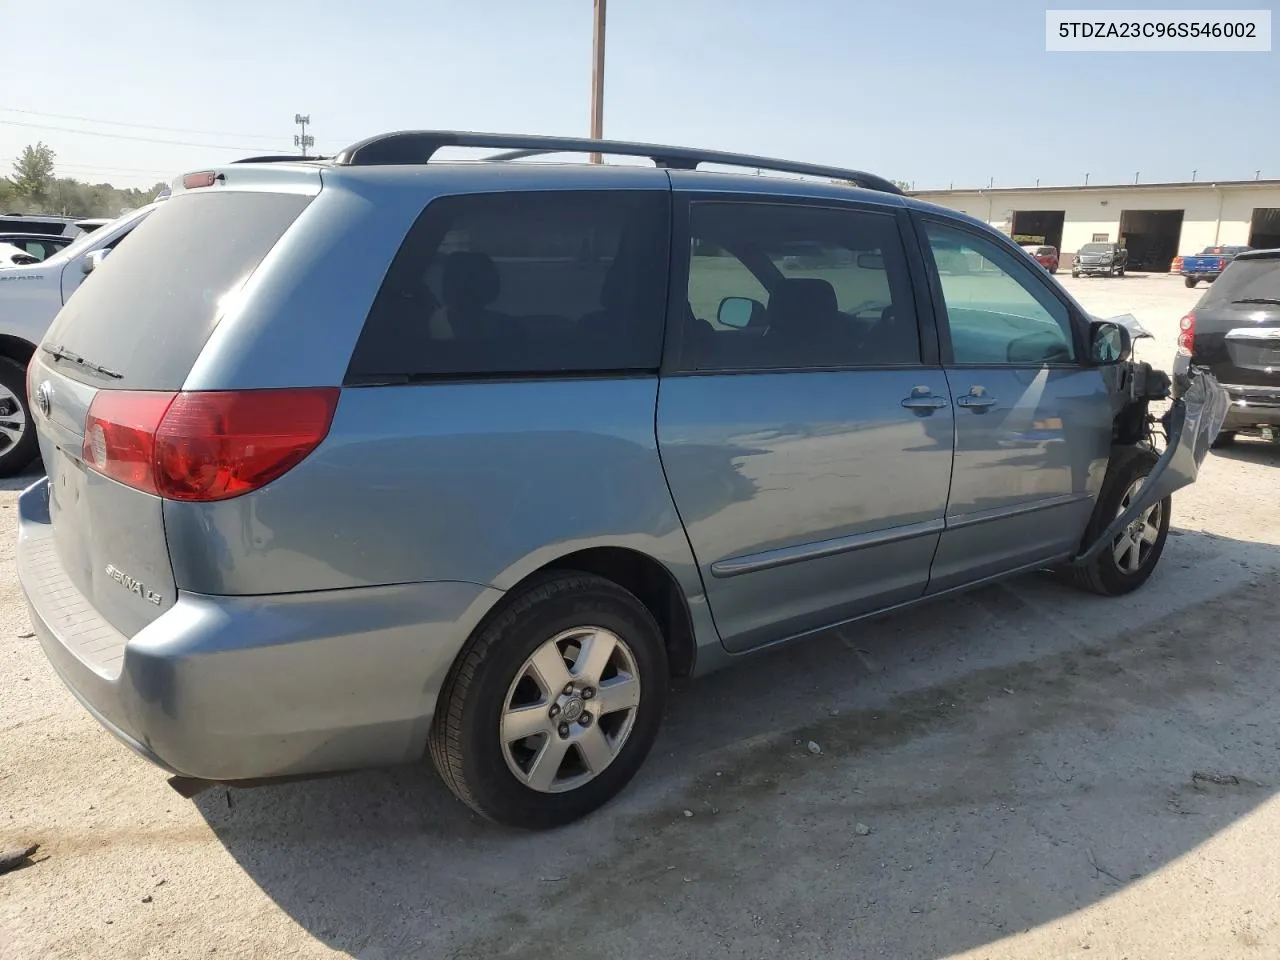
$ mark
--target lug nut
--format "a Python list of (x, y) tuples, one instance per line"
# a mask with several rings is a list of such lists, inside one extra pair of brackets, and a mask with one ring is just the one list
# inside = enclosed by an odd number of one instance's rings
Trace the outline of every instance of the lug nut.
[(560, 724), (558, 729), (559, 735), (563, 738), (567, 738), (570, 732), (568, 724)]
[(584, 727), (589, 726), (593, 720), (592, 715), (588, 712), (584, 712), (579, 719), (579, 723)]
[(574, 685), (571, 681), (563, 690), (563, 694), (567, 696), (574, 694)]
[(554, 718), (560, 714), (561, 710), (559, 705), (554, 703), (550, 706), (549, 713), (549, 717)]
[(590, 687), (586, 687), (582, 692), (582, 698), (585, 700), (589, 700), (593, 698), (595, 694), (594, 689)]

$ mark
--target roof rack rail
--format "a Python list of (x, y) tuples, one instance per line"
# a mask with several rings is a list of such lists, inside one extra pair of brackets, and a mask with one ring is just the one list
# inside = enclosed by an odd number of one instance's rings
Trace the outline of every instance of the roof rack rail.
[(230, 161), (233, 163), (263, 163), (286, 162), (306, 162), (325, 161), (331, 158), (318, 156), (314, 157), (297, 155), (261, 155)]
[(427, 163), (434, 154), (445, 147), (482, 147), (504, 149), (508, 152), (485, 158), (489, 161), (505, 161), (557, 153), (593, 153), (650, 158), (659, 168), (693, 170), (705, 163), (766, 170), (847, 181), (868, 189), (902, 195), (902, 190), (885, 178), (863, 171), (740, 154), (643, 143), (575, 138), (454, 131), (396, 131), (371, 137), (344, 148), (333, 157), (333, 164), (344, 166), (359, 166)]

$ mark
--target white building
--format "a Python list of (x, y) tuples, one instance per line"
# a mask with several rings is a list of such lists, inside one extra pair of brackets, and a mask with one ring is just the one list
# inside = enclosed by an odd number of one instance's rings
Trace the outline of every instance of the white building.
[(1042, 243), (1060, 248), (1062, 266), (1069, 265), (1079, 247), (1091, 241), (1121, 242), (1128, 248), (1132, 270), (1167, 271), (1174, 256), (1201, 252), (1206, 246), (1247, 244), (1256, 248), (1280, 247), (1280, 180), (1237, 181), (1062, 187), (977, 189), (913, 192), (914, 196), (979, 218), (1021, 241)]

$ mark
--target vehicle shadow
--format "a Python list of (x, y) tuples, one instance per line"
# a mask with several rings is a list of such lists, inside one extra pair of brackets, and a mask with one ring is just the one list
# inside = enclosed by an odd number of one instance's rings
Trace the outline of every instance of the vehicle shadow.
[(761, 654), (728, 671), (676, 687), (659, 744), (630, 788), (603, 811), (561, 831), (525, 835), (482, 824), (449, 795), (426, 764), (257, 789), (213, 789), (197, 797), (197, 807), (233, 857), (283, 910), (325, 945), (363, 960), (398, 958), (733, 956), (887, 956), (933, 960), (1062, 918), (1156, 872), (1271, 798), (1280, 776), (1280, 756), (1265, 732), (1280, 724), (1273, 610), (1280, 548), (1176, 529), (1152, 583), (1129, 597), (1107, 600), (1075, 592), (1048, 575), (1034, 575)]
[(15, 492), (24, 490), (38, 479), (44, 475), (43, 465), (38, 461), (19, 473), (10, 477), (0, 478), (0, 492)]
[(1280, 443), (1264, 440), (1258, 437), (1238, 436), (1231, 444), (1213, 449), (1213, 455), (1226, 459), (1263, 465), (1280, 465)]

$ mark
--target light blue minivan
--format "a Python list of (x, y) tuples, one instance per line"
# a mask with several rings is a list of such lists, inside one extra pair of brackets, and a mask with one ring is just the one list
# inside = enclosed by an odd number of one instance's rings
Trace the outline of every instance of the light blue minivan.
[[(1225, 393), (1199, 370), (1177, 383), (1131, 358), (1130, 327), (1092, 318), (1009, 239), (976, 220), (907, 198), (885, 179), (857, 171), (645, 144), (431, 131), (375, 136), (324, 160), (269, 158), (188, 174), (63, 308), (29, 366), (28, 389), (47, 475), (22, 494), (18, 564), (36, 631), (55, 670), (103, 726), (186, 785), (277, 778), (432, 757), (448, 785), (472, 808), (500, 823), (538, 829), (568, 822), (602, 805), (630, 780), (655, 742), (670, 678), (708, 672), (750, 651), (1024, 571), (1056, 567), (1096, 593), (1125, 594), (1152, 575), (1170, 527), (1170, 492), (1192, 480), (1225, 415)], [(529, 155), (597, 152), (652, 159), (654, 166), (519, 162)], [(483, 162), (439, 160), (444, 147), (503, 149)], [(793, 178), (705, 172), (706, 163), (784, 172)], [(1148, 406), (1174, 397), (1159, 419)]]

